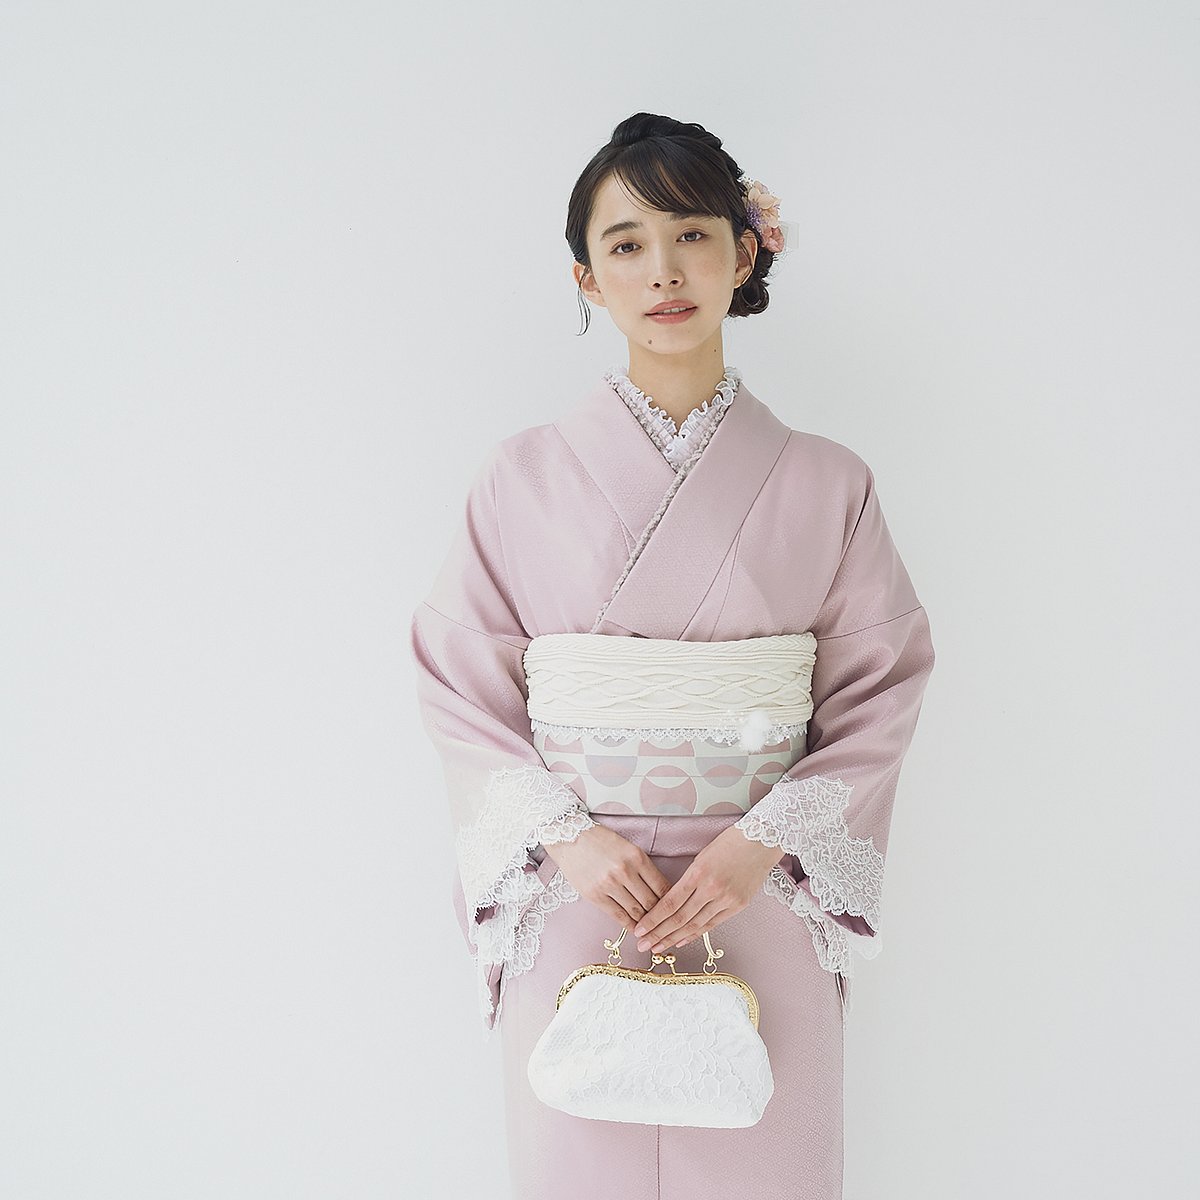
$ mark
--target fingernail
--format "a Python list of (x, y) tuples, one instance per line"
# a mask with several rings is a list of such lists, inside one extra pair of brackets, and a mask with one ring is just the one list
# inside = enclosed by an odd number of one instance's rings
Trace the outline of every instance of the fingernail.
[(645, 930), (645, 925), (639, 925), (634, 929), (635, 935), (639, 937), (644, 934)]

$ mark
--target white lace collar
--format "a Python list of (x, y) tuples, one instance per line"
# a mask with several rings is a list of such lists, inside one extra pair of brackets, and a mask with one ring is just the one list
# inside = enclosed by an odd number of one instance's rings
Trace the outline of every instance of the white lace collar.
[(711, 423), (719, 420), (734, 399), (741, 380), (740, 370), (733, 366), (727, 366), (722, 381), (718, 384), (714, 396), (692, 410), (679, 427), (671, 416), (655, 405), (652, 398), (648, 396), (631, 381), (625, 368), (614, 366), (605, 373), (604, 378), (622, 398), (673, 467), (679, 469), (697, 444), (702, 431)]

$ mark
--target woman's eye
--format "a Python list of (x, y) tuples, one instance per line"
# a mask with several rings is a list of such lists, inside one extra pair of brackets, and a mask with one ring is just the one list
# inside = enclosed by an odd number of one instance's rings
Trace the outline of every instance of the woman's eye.
[[(620, 255), (623, 247), (630, 246), (636, 246), (636, 243), (628, 242), (617, 244), (613, 248), (612, 253)], [(691, 234), (697, 234), (696, 240), (705, 237), (703, 231), (699, 230), (691, 230), (684, 233), (681, 237), (687, 237)]]

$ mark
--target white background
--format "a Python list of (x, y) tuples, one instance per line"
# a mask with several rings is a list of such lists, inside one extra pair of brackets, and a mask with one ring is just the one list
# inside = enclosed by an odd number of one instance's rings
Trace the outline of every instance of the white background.
[(3, 722), (0, 932), (0, 1193), (8, 1200), (278, 1200), (507, 1196), (499, 1043), (483, 1044), (471, 968), (450, 904), (452, 853), (440, 768), (417, 718), (407, 626), (446, 549), (472, 473), (500, 437), (561, 416), (627, 347), (602, 308), (582, 339), (563, 226), (571, 184), (620, 119), (641, 109), (702, 122), (776, 195), (801, 244), (777, 261), (767, 313), (725, 323), (726, 360), (785, 423), (847, 443), (872, 466), (891, 529), (930, 616), (938, 661), (900, 784), (888, 856), (886, 953), (860, 969), (846, 1041), (846, 1200), (1184, 1196), (1199, 1186), (1195, 1143), (1196, 577), (1200, 12), (1187, 3), (448, 4), (8, 3), (0, 11)]

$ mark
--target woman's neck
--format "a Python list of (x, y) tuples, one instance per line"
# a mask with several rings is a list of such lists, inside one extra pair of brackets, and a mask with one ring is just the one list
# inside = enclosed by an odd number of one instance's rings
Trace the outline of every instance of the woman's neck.
[(679, 356), (637, 355), (631, 347), (628, 375), (632, 383), (653, 401), (654, 406), (668, 414), (679, 427), (693, 410), (712, 399), (724, 377), (726, 368), (720, 351), (686, 362)]

